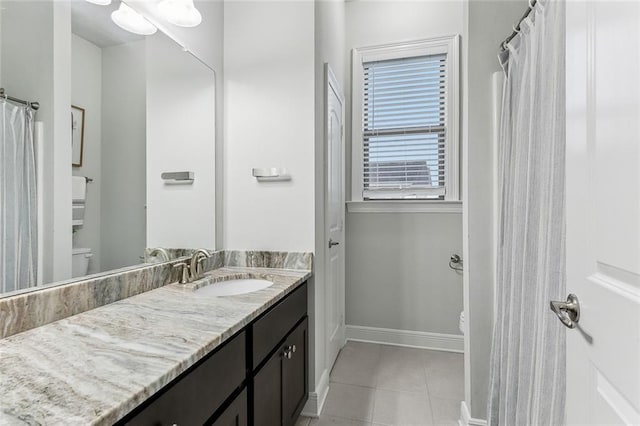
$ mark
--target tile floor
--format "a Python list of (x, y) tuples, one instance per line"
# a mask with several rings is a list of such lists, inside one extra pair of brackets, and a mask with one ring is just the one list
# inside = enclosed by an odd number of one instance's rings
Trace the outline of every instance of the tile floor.
[(460, 403), (464, 398), (463, 354), (354, 342), (348, 342), (341, 352), (331, 373), (330, 390), (320, 419), (300, 418), (295, 426), (316, 426), (415, 425), (456, 425), (460, 414)]

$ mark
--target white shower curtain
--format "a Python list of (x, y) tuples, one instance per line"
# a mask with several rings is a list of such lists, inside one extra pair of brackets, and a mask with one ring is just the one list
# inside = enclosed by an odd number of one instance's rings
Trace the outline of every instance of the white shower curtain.
[(36, 225), (37, 215), (35, 154), (33, 140), (33, 110), (29, 107), (13, 105), (4, 100), (0, 100), (1, 115), (0, 122), (0, 293), (12, 291), (36, 285), (37, 257), (37, 232)]
[(565, 299), (565, 218), (564, 214), (565, 114), (564, 87), (565, 79), (564, 2), (560, 0), (539, 0), (527, 19), (522, 22), (520, 32), (499, 56), (506, 75), (503, 99), (499, 162), (500, 205), (498, 237), (496, 314), (490, 371), (490, 391), (488, 405), (488, 420), (490, 425), (560, 425), (564, 423), (565, 381), (565, 329), (549, 309), (549, 301)]

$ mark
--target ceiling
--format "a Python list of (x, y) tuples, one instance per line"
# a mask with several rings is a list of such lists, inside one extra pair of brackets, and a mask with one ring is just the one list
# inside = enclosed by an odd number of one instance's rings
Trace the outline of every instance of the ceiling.
[(95, 5), (84, 0), (71, 0), (71, 10), (72, 32), (90, 42), (102, 48), (134, 41), (143, 40), (144, 36), (131, 33), (120, 28), (111, 19), (110, 14), (119, 7), (120, 1), (113, 1), (110, 5), (106, 6)]

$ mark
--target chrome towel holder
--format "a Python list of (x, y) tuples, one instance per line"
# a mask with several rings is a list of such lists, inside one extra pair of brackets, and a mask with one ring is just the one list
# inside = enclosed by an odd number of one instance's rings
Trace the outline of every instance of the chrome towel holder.
[(463, 265), (462, 258), (457, 254), (452, 254), (449, 261), (449, 266), (452, 270), (460, 272), (464, 271), (463, 270)]

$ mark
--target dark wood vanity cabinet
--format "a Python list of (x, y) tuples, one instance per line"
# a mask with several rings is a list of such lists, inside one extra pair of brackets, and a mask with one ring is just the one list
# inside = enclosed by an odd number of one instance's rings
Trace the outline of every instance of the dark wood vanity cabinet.
[(308, 329), (307, 306), (307, 291), (306, 284), (295, 290), (291, 295), (253, 323), (249, 332), (253, 346), (252, 354), (253, 378), (252, 383), (253, 403), (251, 420), (254, 426), (293, 425), (300, 413), (308, 397)]
[(307, 286), (304, 282), (290, 294), (259, 317), (224, 344), (213, 351), (121, 420), (117, 425), (172, 426), (203, 425), (226, 426), (293, 426), (308, 397), (308, 343)]
[(246, 376), (246, 334), (243, 330), (224, 345), (218, 348), (184, 373), (120, 422), (122, 424), (134, 426), (187, 425), (203, 425), (208, 423), (211, 417), (225, 402), (236, 391), (244, 385)]
[(267, 361), (254, 377), (253, 386), (253, 425), (260, 426), (282, 425), (287, 426), (294, 425), (308, 397), (308, 319), (305, 317), (288, 336)]
[(216, 416), (216, 420), (213, 422), (213, 426), (248, 426), (248, 412), (247, 391), (246, 389), (231, 402), (231, 404), (218, 416)]

